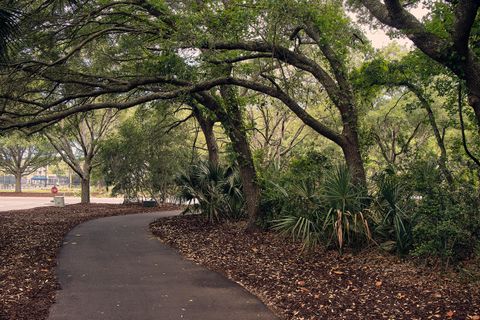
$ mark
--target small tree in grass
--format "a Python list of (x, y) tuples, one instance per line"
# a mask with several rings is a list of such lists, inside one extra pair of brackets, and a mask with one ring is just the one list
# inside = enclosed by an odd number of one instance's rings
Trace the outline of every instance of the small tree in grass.
[(81, 203), (90, 203), (90, 183), (92, 170), (100, 164), (97, 160), (97, 155), (100, 149), (100, 142), (104, 139), (112, 125), (117, 118), (117, 112), (111, 109), (106, 109), (99, 111), (77, 114), (65, 120), (52, 128), (45, 134), (52, 145), (58, 152), (63, 160), (81, 179)]
[(51, 163), (55, 157), (55, 153), (53, 149), (49, 147), (45, 140), (39, 137), (27, 137), (19, 133), (13, 133), (13, 134), (0, 138), (0, 170), (15, 177), (15, 192), (22, 192), (21, 181), (22, 177), (26, 176)]

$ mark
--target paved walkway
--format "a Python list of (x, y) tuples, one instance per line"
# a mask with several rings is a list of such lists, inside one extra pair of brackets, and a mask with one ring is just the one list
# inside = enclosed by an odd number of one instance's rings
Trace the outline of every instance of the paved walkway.
[[(53, 201), (53, 197), (16, 197), (0, 196), (0, 211), (18, 210), (25, 209), (48, 206), (53, 206), (52, 199)], [(91, 203), (112, 203), (114, 204), (123, 202), (123, 198), (91, 198)], [(81, 198), (77, 197), (65, 197), (65, 204), (71, 204), (80, 203)]]
[(276, 319), (262, 303), (240, 286), (218, 274), (185, 260), (174, 251), (160, 242), (148, 232), (148, 223), (160, 217), (176, 214), (179, 212), (163, 212), (102, 218), (81, 224), (71, 231), (66, 237), (58, 259), (57, 275), (62, 288), (57, 294), (57, 301), (51, 310), (48, 320), (91, 320), (100, 319), (131, 320), (169, 319), (227, 320)]

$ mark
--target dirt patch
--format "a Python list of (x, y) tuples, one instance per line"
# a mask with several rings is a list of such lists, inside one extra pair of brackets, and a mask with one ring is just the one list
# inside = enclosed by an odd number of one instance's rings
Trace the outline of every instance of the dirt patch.
[(4, 212), (0, 212), (0, 319), (9, 319), (42, 320), (48, 316), (48, 311), (55, 298), (55, 292), (58, 287), (55, 276), (56, 256), (66, 233), (78, 224), (94, 218), (156, 211), (177, 209), (178, 207), (170, 205), (166, 205), (159, 208), (145, 208), (133, 205), (95, 204), (86, 205), (76, 204), (62, 208), (48, 207)]
[(299, 255), (300, 246), (273, 233), (265, 232), (252, 235), (243, 233), (244, 223), (231, 223), (213, 226), (205, 224), (198, 216), (183, 216), (161, 219), (151, 224), (152, 232), (164, 242), (178, 249), (182, 255), (211, 269), (224, 274), (258, 296), (267, 305), (280, 316), (286, 319), (465, 319), (480, 320), (480, 289), (477, 283), (464, 284), (460, 281), (458, 275), (444, 274), (416, 266), (412, 263), (403, 261), (395, 257), (381, 254), (374, 250), (356, 255), (349, 253), (341, 255), (333, 251), (318, 250), (307, 256)]

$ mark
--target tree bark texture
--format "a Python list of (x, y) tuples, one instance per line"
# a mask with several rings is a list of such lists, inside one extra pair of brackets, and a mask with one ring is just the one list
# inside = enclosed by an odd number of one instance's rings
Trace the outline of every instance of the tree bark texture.
[(82, 204), (86, 204), (90, 203), (90, 181), (89, 177), (87, 178), (81, 178), (81, 202)]
[(22, 188), (21, 184), (22, 176), (20, 173), (16, 173), (18, 174), (15, 174), (15, 191), (16, 193), (20, 193), (22, 192)]

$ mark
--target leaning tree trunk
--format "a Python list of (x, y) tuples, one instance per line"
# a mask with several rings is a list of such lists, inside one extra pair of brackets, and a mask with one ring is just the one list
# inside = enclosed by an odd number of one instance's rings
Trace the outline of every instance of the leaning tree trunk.
[(430, 106), (428, 102), (422, 98), (421, 100), (423, 104), (425, 109), (426, 109), (429, 120), (430, 125), (433, 131), (437, 145), (440, 150), (440, 156), (438, 162), (440, 169), (450, 187), (453, 187), (454, 181), (453, 177), (447, 165), (448, 158), (446, 149), (443, 138), (437, 125), (433, 111)]
[(447, 165), (448, 158), (446, 148), (444, 143), (444, 139), (438, 127), (435, 116), (431, 107), (430, 103), (423, 95), (421, 90), (411, 83), (407, 82), (405, 84), (417, 97), (426, 111), (428, 117), (429, 123), (433, 131), (434, 135), (437, 145), (440, 150), (440, 156), (438, 162), (441, 170), (446, 180), (451, 187), (453, 187), (454, 181), (453, 177)]
[(261, 216), (260, 206), (261, 190), (258, 182), (255, 168), (245, 129), (243, 122), (242, 115), (233, 87), (229, 86), (222, 86), (220, 92), (226, 106), (229, 117), (225, 123), (226, 129), (233, 146), (234, 151), (236, 152), (246, 205), (246, 209), (248, 216), (248, 221), (245, 232), (254, 232), (258, 230), (257, 221)]
[(246, 205), (246, 211), (248, 215), (248, 223), (245, 232), (253, 232), (258, 230), (257, 221), (261, 216), (260, 206), (261, 190), (257, 179), (256, 172), (244, 125), (240, 108), (233, 88), (229, 86), (221, 86), (220, 90), (223, 103), (220, 103), (218, 99), (214, 99), (210, 94), (198, 94), (195, 98), (215, 114), (227, 133), (232, 143), (233, 148), (236, 153)]
[(246, 229), (247, 232), (253, 232), (258, 230), (257, 221), (261, 216), (260, 207), (260, 203), (261, 191), (258, 183), (252, 155), (248, 143), (247, 138), (244, 131), (237, 128), (230, 128), (229, 132), (229, 136), (232, 142), (233, 148), (237, 155), (239, 170), (243, 188), (243, 191), (246, 203), (246, 209), (248, 216), (248, 221)]
[(213, 129), (214, 123), (212, 122), (208, 122), (205, 127), (206, 128), (202, 128), (206, 141), (209, 157), (209, 161), (212, 163), (218, 165), (219, 161), (218, 147)]
[(19, 173), (15, 174), (15, 192), (17, 193), (21, 193), (22, 191), (21, 183), (22, 177), (23, 176)]
[(86, 204), (90, 203), (90, 178), (85, 178), (81, 177), (81, 202), (82, 204)]
[(214, 164), (217, 165), (219, 162), (218, 146), (216, 140), (215, 134), (213, 129), (214, 127), (215, 121), (206, 118), (198, 108), (194, 107), (193, 109), (195, 117), (199, 124), (204, 135), (206, 141), (209, 157), (209, 161)]

